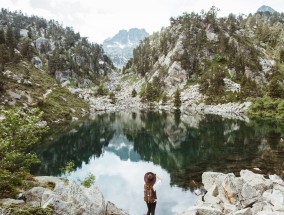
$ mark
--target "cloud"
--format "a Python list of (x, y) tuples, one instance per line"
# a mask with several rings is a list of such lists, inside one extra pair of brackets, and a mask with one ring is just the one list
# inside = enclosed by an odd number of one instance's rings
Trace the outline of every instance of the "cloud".
[(264, 4), (268, 5), (279, 11), (284, 11), (284, 7), (283, 0), (232, 0), (154, 0), (145, 0), (141, 1), (129, 0), (76, 0), (1, 0), (1, 6), (13, 10), (19, 10), (30, 15), (35, 15), (49, 19), (53, 19), (67, 26), (73, 27), (74, 31), (79, 31), (82, 36), (88, 37), (90, 41), (102, 43), (104, 39), (111, 37), (117, 33), (120, 29), (128, 29), (133, 27), (144, 28), (150, 33), (158, 31), (163, 27), (168, 26), (170, 17), (176, 17), (182, 15), (184, 11), (189, 13), (194, 12), (198, 13), (202, 10), (208, 11), (213, 5), (220, 9), (219, 16), (227, 16), (229, 13), (240, 14), (256, 13), (257, 8)]

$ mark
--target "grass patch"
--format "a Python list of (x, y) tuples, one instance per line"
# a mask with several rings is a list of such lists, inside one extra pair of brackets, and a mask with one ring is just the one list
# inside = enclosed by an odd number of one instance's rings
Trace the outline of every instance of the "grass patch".
[[(61, 87), (57, 81), (53, 77), (43, 70), (40, 70), (29, 64), (23, 61), (19, 62), (21, 63), (15, 64), (10, 64), (6, 66), (6, 71), (9, 70), (22, 81), (20, 82), (15, 78), (11, 78), (3, 77), (3, 89), (1, 93), (4, 96), (0, 97), (0, 102), (5, 103), (5, 99), (11, 100), (9, 93), (11, 91), (22, 96), (18, 99), (14, 100), (16, 106), (22, 106), (39, 107), (44, 113), (43, 119), (49, 122), (71, 120), (73, 116), (79, 118), (86, 114), (89, 110), (89, 106), (87, 102), (73, 94), (72, 94), (65, 88)], [(45, 99), (43, 95), (46, 94), (47, 90), (53, 90)], [(9, 103), (6, 102), (6, 108), (9, 109), (10, 108)], [(32, 83), (27, 85), (27, 82)]]
[(34, 207), (26, 204), (24, 205), (16, 205), (10, 204), (12, 205), (1, 205), (1, 210), (3, 213), (4, 214), (9, 214), (26, 215), (31, 215), (29, 214), (38, 215), (52, 215), (54, 212), (54, 207), (49, 205), (49, 206), (45, 208), (38, 207)]
[(52, 93), (48, 94), (46, 98), (39, 103), (40, 108), (44, 111), (44, 119), (48, 121), (55, 121), (60, 119), (64, 121), (67, 120), (71, 120), (73, 115), (74, 116), (81, 116), (83, 115), (82, 110), (83, 109), (87, 111), (88, 109), (88, 104), (83, 100), (72, 94), (65, 88), (59, 87), (52, 89)]

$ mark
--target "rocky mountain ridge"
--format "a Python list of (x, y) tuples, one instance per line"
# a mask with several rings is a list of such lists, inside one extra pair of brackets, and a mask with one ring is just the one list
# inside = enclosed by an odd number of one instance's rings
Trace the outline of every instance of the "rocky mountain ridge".
[(257, 12), (268, 12), (272, 14), (277, 11), (274, 10), (274, 9), (269, 6), (265, 5), (261, 6), (260, 8), (258, 8)]
[(116, 35), (111, 38), (106, 39), (103, 43), (103, 47), (106, 53), (110, 58), (113, 62), (116, 67), (118, 68), (122, 68), (128, 61), (133, 55), (133, 49), (139, 45), (140, 41), (141, 41), (146, 37), (150, 35), (145, 31), (145, 29), (132, 28), (127, 31), (128, 30), (120, 30)]

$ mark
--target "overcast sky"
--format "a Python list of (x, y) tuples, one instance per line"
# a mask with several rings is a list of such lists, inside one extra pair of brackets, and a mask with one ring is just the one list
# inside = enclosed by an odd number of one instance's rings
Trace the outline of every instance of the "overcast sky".
[(184, 12), (200, 12), (202, 9), (208, 11), (213, 5), (220, 9), (219, 16), (228, 15), (229, 13), (240, 14), (245, 14), (254, 13), (261, 5), (268, 5), (280, 12), (284, 12), (284, 0), (1, 0), (0, 7), (8, 9), (11, 11), (20, 10), (25, 14), (30, 15), (36, 15), (48, 19), (53, 19), (66, 26), (74, 27), (75, 32), (80, 32), (81, 36), (88, 37), (90, 42), (95, 42), (102, 43), (104, 39), (114, 36), (119, 30), (124, 29), (128, 30), (133, 27), (144, 28), (150, 33), (158, 31), (163, 27), (168, 26), (170, 17), (176, 17), (180, 15)]

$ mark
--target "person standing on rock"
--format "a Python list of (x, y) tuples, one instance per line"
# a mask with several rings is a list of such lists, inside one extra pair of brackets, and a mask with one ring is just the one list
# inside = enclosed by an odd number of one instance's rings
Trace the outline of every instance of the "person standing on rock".
[(161, 181), (161, 179), (152, 172), (147, 172), (144, 176), (144, 183), (145, 181), (144, 188), (144, 201), (146, 202), (148, 210), (147, 213), (147, 215), (155, 215), (155, 211), (157, 200), (156, 188), (157, 186)]

